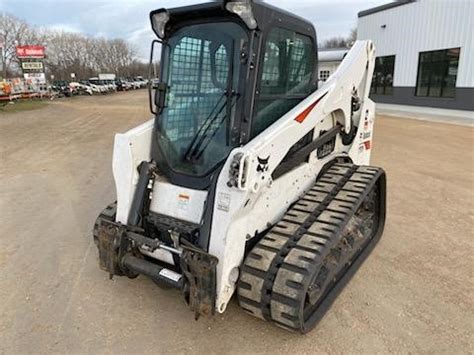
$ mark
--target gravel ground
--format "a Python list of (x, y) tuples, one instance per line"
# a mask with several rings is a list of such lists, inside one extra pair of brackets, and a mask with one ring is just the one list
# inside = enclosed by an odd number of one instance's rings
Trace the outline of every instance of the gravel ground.
[(98, 269), (96, 246), (92, 243), (91, 230), (95, 217), (115, 197), (111, 168), (113, 134), (135, 126), (149, 117), (145, 91), (98, 97), (87, 97), (56, 101), (39, 110), (13, 114), (0, 114), (0, 215), (3, 231), (0, 237), (0, 353), (47, 353), (121, 352), (142, 353), (199, 352), (356, 353), (395, 352), (410, 353), (470, 353), (474, 352), (473, 242), (474, 128), (379, 116), (376, 125), (373, 164), (383, 166), (388, 174), (388, 219), (384, 235), (377, 247), (339, 297), (315, 330), (304, 336), (290, 333), (246, 315), (234, 300), (224, 315), (195, 322), (192, 314), (183, 303), (177, 290), (161, 290), (144, 277), (133, 280), (118, 277), (109, 282), (107, 274)]

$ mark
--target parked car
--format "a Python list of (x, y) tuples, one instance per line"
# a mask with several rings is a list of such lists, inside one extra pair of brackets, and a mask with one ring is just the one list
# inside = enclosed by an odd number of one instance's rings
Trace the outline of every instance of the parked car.
[(126, 78), (126, 79), (130, 84), (132, 89), (139, 89), (140, 87), (140, 83), (136, 81), (132, 78)]
[(117, 87), (115, 83), (115, 80), (103, 80), (105, 84), (109, 87), (109, 90), (115, 92), (117, 91)]
[(122, 79), (116, 79), (115, 82), (116, 88), (117, 86), (117, 91), (126, 91), (130, 90), (130, 84), (125, 81)]
[(72, 82), (68, 85), (73, 88), (73, 90), (77, 91), (77, 94), (82, 94), (93, 95), (93, 91), (92, 89), (89, 85), (83, 84), (79, 82)]
[(107, 88), (92, 83), (87, 80), (84, 80), (80, 82), (86, 85), (90, 86), (94, 94), (100, 94), (105, 93), (107, 92)]
[(100, 90), (100, 92), (104, 94), (110, 91), (111, 91), (111, 87), (107, 86), (104, 81), (97, 78), (92, 78), (88, 80), (90, 83), (96, 85)]
[(51, 87), (53, 91), (57, 92), (58, 97), (66, 96), (67, 97), (71, 97), (73, 94), (73, 90), (74, 89), (69, 86), (69, 82), (65, 80), (57, 80), (52, 82)]
[(126, 79), (123, 78), (119, 79), (119, 80), (124, 91), (127, 91), (133, 89), (133, 85)]
[(139, 76), (135, 78), (135, 81), (139, 84), (140, 88), (146, 88), (148, 84), (148, 80), (147, 80), (140, 76)]

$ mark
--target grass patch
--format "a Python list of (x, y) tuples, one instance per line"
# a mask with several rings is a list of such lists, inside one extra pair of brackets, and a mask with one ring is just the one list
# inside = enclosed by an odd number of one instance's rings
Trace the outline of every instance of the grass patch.
[(49, 101), (43, 100), (35, 100), (29, 99), (31, 100), (23, 100), (13, 101), (13, 103), (6, 103), (4, 102), (0, 103), (0, 113), (13, 113), (26, 111), (38, 109), (43, 107), (47, 105)]

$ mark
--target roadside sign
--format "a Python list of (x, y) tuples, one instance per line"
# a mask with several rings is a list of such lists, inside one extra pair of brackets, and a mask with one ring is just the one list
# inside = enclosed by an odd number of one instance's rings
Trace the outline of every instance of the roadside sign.
[(116, 75), (115, 74), (103, 73), (99, 73), (98, 76), (99, 79), (102, 80), (114, 80), (116, 79)]
[(19, 60), (22, 71), (24, 75), (25, 79), (30, 79), (36, 82), (44, 82), (45, 80), (43, 59), (45, 58), (45, 47), (40, 45), (23, 45), (21, 46), (16, 46), (16, 55)]
[(28, 81), (28, 80), (36, 84), (42, 84), (46, 83), (46, 78), (44, 73), (24, 73), (24, 79)]
[(23, 70), (31, 70), (42, 71), (43, 69), (43, 63), (38, 61), (39, 62), (22, 62), (21, 65)]
[(45, 56), (45, 48), (44, 46), (36, 45), (26, 45), (22, 46), (17, 46), (16, 49), (16, 54), (18, 58), (44, 58)]

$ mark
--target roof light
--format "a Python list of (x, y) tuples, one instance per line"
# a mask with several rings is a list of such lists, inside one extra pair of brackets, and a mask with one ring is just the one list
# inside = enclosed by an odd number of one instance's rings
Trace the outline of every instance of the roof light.
[(231, 1), (227, 2), (225, 6), (228, 11), (233, 13), (237, 15), (244, 21), (248, 28), (252, 30), (257, 28), (257, 23), (253, 14), (251, 1)]
[(163, 9), (159, 10), (151, 15), (151, 21), (152, 27), (155, 33), (162, 39), (164, 39), (165, 35), (165, 29), (166, 25), (170, 18), (170, 16), (167, 10)]

